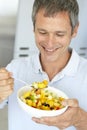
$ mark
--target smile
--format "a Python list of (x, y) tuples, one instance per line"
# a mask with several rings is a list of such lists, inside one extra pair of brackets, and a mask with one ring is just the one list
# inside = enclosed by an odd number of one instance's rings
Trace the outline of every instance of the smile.
[(59, 48), (57, 47), (52, 49), (43, 47), (46, 52), (50, 53), (54, 52), (60, 48), (59, 46)]
[(58, 48), (54, 49), (49, 49), (45, 48), (46, 51), (49, 52), (53, 52)]

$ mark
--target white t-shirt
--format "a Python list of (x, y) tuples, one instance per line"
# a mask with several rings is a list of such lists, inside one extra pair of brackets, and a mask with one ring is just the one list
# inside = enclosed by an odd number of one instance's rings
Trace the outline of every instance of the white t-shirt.
[[(52, 79), (52, 81), (49, 81), (49, 85), (53, 87), (57, 88), (65, 92), (70, 98), (74, 98), (78, 99), (80, 107), (81, 106), (86, 112), (87, 110), (87, 100), (86, 102), (87, 96), (87, 60), (79, 56), (78, 55), (75, 51), (76, 50), (72, 50), (72, 55), (69, 62), (68, 63), (65, 68)], [(14, 91), (12, 95), (10, 97), (9, 95), (8, 104), (8, 126), (9, 126), (8, 130), (58, 130), (58, 128), (35, 123), (35, 122), (32, 121), (30, 116), (24, 111), (21, 109), (17, 102), (17, 90), (21, 87), (25, 85), (15, 80)], [(13, 72), (14, 77), (25, 81), (26, 82), (30, 84), (33, 82), (37, 81), (41, 81), (45, 79), (50, 80), (45, 72), (43, 72), (39, 59), (39, 54), (31, 56), (29, 58), (23, 59), (17, 59), (12, 61), (7, 67), (7, 69), (11, 72)], [(74, 130), (76, 129), (72, 126), (66, 129), (67, 130)], [(49, 65), (50, 67), (50, 64)]]

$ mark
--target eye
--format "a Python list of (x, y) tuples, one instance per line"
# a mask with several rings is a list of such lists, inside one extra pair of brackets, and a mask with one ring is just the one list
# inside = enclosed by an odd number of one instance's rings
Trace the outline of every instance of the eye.
[(59, 37), (63, 37), (65, 35), (63, 34), (55, 34)]
[(44, 35), (46, 35), (48, 33), (44, 31), (39, 31), (39, 34)]
[(66, 34), (62, 33), (56, 33), (56, 36), (61, 37), (62, 37)]

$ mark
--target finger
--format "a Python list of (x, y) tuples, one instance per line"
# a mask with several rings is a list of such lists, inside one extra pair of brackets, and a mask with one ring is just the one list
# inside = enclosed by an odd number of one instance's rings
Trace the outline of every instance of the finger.
[(5, 69), (6, 68), (1, 68), (0, 71), (0, 77), (1, 81), (4, 77), (4, 80), (6, 78), (7, 80), (8, 77), (12, 77), (12, 73)]
[(4, 68), (0, 68), (0, 72), (3, 73), (3, 72), (7, 72), (8, 71)]
[(37, 123), (42, 124), (47, 124), (47, 122), (44, 122), (46, 121), (42, 118), (40, 118), (32, 117), (32, 120)]
[(34, 117), (31, 119), (37, 123), (44, 124), (49, 126), (54, 125), (56, 124), (55, 119), (53, 116), (51, 119), (48, 117), (36, 118)]
[(10, 79), (0, 80), (0, 86), (8, 85), (9, 84), (13, 84), (14, 83), (14, 79), (12, 78), (8, 78)]
[(13, 91), (13, 87), (12, 89), (7, 89), (9, 90), (5, 91), (1, 94), (0, 93), (0, 97), (3, 97), (1, 98), (9, 96)]
[(4, 92), (4, 94), (0, 95), (0, 103), (13, 93), (13, 90), (9, 90), (9, 91)]
[(11, 76), (10, 72), (0, 72), (0, 80), (7, 79), (11, 77)]
[(13, 89), (13, 85), (15, 84), (8, 84), (10, 85), (0, 87), (0, 92), (1, 94), (0, 95), (6, 91), (8, 92), (8, 91)]
[(67, 99), (62, 102), (62, 103), (64, 106), (77, 107), (79, 106), (78, 100), (76, 99)]
[(32, 117), (32, 120), (37, 123), (44, 124), (42, 123), (40, 118)]

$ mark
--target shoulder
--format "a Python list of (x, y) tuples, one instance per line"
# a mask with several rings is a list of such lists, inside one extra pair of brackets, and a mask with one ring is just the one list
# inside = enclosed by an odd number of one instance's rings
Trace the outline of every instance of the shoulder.
[(86, 59), (82, 57), (80, 57), (79, 65), (78, 68), (78, 72), (79, 76), (81, 76), (85, 84), (87, 84), (87, 59)]
[(87, 71), (87, 59), (83, 58), (84, 57), (79, 56), (79, 60), (80, 58), (79, 63), (79, 68), (83, 70), (84, 72), (84, 70)]
[(35, 57), (38, 57), (38, 53), (37, 55), (33, 55), (28, 57), (29, 58), (22, 58), (14, 59), (5, 67), (9, 70), (18, 69), (28, 68), (26, 67), (31, 67), (33, 64), (34, 60), (38, 59)]
[(83, 75), (83, 77), (87, 77), (87, 59), (82, 57), (83, 56), (81, 56), (73, 49), (71, 58), (71, 62), (72, 66), (70, 66), (74, 68), (73, 69), (78, 75), (82, 77)]
[[(83, 71), (86, 70), (87, 70), (87, 59), (81, 56), (73, 49), (72, 54), (72, 58), (71, 59), (74, 64), (75, 65), (77, 64), (77, 68)], [(74, 67), (75, 67), (75, 66), (74, 66)]]

